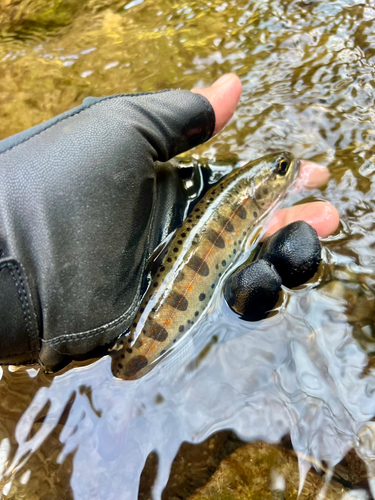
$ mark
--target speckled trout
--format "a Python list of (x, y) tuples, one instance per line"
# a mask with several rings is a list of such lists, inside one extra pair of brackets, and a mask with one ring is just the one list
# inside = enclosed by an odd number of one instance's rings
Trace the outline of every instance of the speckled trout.
[(125, 379), (136, 379), (147, 373), (156, 363), (174, 344), (181, 337), (187, 334), (205, 310), (222, 275), (236, 259), (243, 249), (248, 237), (274, 205), (283, 198), (297, 177), (299, 169), (299, 161), (295, 159), (291, 153), (283, 153), (268, 155), (235, 170), (207, 192), (178, 230), (170, 243), (169, 249), (144, 298), (130, 331), (129, 336), (121, 338), (112, 352), (112, 371), (115, 376)]

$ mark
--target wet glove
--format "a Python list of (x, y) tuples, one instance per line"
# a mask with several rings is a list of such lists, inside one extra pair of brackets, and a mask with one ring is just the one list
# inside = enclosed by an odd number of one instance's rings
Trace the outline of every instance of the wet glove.
[(311, 279), (317, 271), (321, 260), (321, 244), (315, 229), (304, 221), (296, 221), (280, 229), (264, 241), (255, 261), (251, 258), (229, 276), (224, 284), (224, 295), (229, 307), (243, 319), (250, 321), (256, 321), (266, 318), (268, 314), (275, 306), (278, 301), (282, 285), (290, 288), (299, 286)]
[(0, 362), (16, 364), (39, 362), (47, 369), (55, 368), (67, 358), (86, 353), (98, 346), (107, 344), (127, 329), (137, 309), (142, 278), (148, 257), (160, 238), (163, 216), (175, 202), (177, 189), (167, 189), (168, 181), (159, 192), (154, 166), (156, 161), (163, 162), (209, 139), (215, 129), (215, 116), (212, 107), (203, 96), (186, 91), (166, 91), (153, 94), (126, 95), (85, 99), (82, 105), (47, 122), (0, 142)]

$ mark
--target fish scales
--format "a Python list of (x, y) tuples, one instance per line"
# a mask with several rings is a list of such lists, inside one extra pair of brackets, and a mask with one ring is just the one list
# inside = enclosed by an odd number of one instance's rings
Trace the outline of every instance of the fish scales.
[(125, 379), (136, 379), (148, 372), (159, 358), (172, 347), (180, 337), (187, 334), (206, 308), (223, 273), (235, 261), (242, 249), (245, 241), (255, 226), (285, 194), (296, 178), (299, 164), (290, 153), (283, 152), (276, 155), (269, 155), (237, 169), (208, 191), (181, 226), (170, 243), (169, 249), (144, 298), (130, 330), (129, 336), (119, 340), (112, 353), (112, 370), (115, 376)]

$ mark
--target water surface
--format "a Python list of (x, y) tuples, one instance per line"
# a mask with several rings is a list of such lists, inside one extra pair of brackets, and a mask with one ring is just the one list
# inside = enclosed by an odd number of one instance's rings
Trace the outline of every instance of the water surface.
[[(141, 381), (126, 382), (112, 378), (109, 358), (67, 369), (53, 378), (33, 369), (4, 367), (0, 384), (0, 460), (1, 486), (7, 498), (66, 499), (137, 499), (140, 474), (151, 451), (158, 454), (158, 468), (153, 497), (158, 499), (168, 479), (171, 464), (183, 441), (199, 443), (217, 431), (232, 429), (243, 441), (259, 439), (275, 442), (289, 434), (295, 450), (333, 468), (353, 446), (367, 463), (371, 482), (375, 455), (373, 418), (375, 414), (374, 338), (375, 286), (375, 110), (375, 0), (302, 1), (280, 0), (188, 2), (163, 0), (107, 1), (4, 0), (0, 12), (0, 134), (2, 138), (40, 122), (81, 103), (84, 96), (204, 86), (229, 70), (238, 74), (243, 82), (243, 95), (235, 117), (223, 133), (192, 153), (197, 157), (212, 162), (216, 160), (246, 161), (283, 148), (328, 166), (332, 177), (326, 187), (308, 193), (309, 200), (326, 200), (337, 206), (342, 221), (336, 234), (324, 241), (324, 261), (317, 276), (307, 285), (295, 291), (285, 290), (278, 313), (259, 324), (242, 323), (225, 305), (218, 286), (209, 311), (188, 343)], [(287, 200), (289, 204), (300, 202), (308, 196), (295, 195)], [(301, 482), (308, 466), (300, 460)]]

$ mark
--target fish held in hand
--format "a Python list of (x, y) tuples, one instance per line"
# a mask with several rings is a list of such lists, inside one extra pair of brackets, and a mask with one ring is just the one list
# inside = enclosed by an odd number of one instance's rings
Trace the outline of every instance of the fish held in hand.
[(112, 353), (112, 372), (117, 377), (130, 380), (142, 377), (168, 352), (180, 338), (188, 333), (207, 307), (214, 289), (222, 275), (241, 253), (250, 234), (270, 211), (286, 194), (298, 176), (300, 162), (290, 153), (285, 152), (265, 156), (235, 170), (207, 192), (178, 230), (171, 242), (169, 249), (144, 298), (130, 330), (129, 336), (120, 338)]

